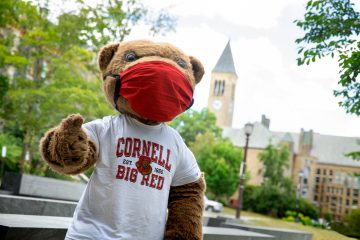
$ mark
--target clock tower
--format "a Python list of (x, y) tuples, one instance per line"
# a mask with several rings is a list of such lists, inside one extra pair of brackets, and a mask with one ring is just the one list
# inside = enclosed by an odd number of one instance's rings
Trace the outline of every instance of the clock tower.
[(208, 106), (209, 110), (215, 113), (217, 120), (217, 125), (221, 127), (232, 127), (232, 122), (234, 107), (235, 89), (236, 85), (237, 77), (229, 41), (226, 46), (216, 65), (212, 71), (210, 89), (208, 101)]

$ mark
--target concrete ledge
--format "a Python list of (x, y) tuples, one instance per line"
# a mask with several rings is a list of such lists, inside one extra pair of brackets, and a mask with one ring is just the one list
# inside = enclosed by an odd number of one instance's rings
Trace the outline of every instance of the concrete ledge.
[(257, 233), (246, 231), (238, 229), (225, 228), (221, 227), (203, 227), (203, 234), (204, 240), (274, 240), (273, 236)]
[(274, 236), (276, 240), (311, 240), (312, 238), (312, 234), (310, 233), (296, 230), (279, 228), (274, 228), (257, 226), (234, 223), (226, 222), (228, 223), (223, 223), (222, 226), (226, 228), (232, 228), (244, 230), (259, 233), (266, 234)]
[(5, 190), (12, 191), (13, 194), (20, 195), (32, 196), (45, 198), (66, 200), (77, 201), (79, 200), (87, 184), (54, 179), (52, 178), (42, 177), (25, 174), (6, 173), (4, 177), (2, 189)]
[(66, 234), (68, 226), (69, 226), (73, 218), (60, 217), (38, 216), (27, 215), (7, 214), (0, 214), (0, 239), (7, 240), (16, 240), (20, 239), (35, 240), (43, 239), (54, 240), (63, 240)]
[[(72, 219), (73, 218), (63, 217), (39, 216), (11, 214), (0, 214), (0, 239), (7, 240), (19, 239), (36, 240), (42, 239), (53, 240), (63, 240), (66, 234), (67, 229), (71, 223)], [(273, 237), (265, 234), (255, 233), (242, 230), (217, 227), (203, 227), (203, 232), (204, 240), (266, 240), (273, 239)]]
[(57, 200), (38, 198), (9, 195), (4, 195), (0, 194), (0, 213), (9, 214), (37, 215), (51, 216), (72, 217), (77, 204), (77, 202), (60, 200)]

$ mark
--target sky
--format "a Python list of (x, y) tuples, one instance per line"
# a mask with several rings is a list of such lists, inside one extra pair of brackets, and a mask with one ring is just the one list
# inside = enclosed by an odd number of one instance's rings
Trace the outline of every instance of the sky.
[(145, 0), (145, 4), (155, 11), (164, 8), (177, 18), (176, 31), (168, 33), (164, 36), (149, 37), (148, 32), (144, 26), (136, 26), (126, 40), (143, 39), (172, 43), (183, 50), (186, 54), (196, 56), (203, 64), (205, 68), (205, 74), (201, 82), (196, 86), (194, 98), (195, 102), (193, 109), (199, 110), (207, 106), (211, 76), (211, 72), (229, 40), (238, 77), (236, 89), (233, 122), (233, 128), (241, 128), (248, 122), (260, 121), (262, 113), (270, 119), (270, 131), (299, 132), (301, 128), (322, 134), (342, 136), (360, 137), (360, 118), (346, 113), (344, 109), (338, 106), (338, 99), (333, 96), (333, 90), (338, 88), (337, 83), (339, 75), (339, 70), (336, 58), (324, 58), (307, 66), (297, 66), (296, 62), (297, 54), (297, 46), (294, 40), (302, 36), (302, 31), (292, 22), (296, 19), (301, 19), (304, 13), (306, 0), (232, 0), (213, 1), (211, 0), (183, 1), (167, 0)]

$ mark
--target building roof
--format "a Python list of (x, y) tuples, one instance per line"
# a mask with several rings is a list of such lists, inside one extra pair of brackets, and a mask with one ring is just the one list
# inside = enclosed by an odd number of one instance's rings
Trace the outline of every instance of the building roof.
[[(317, 133), (313, 133), (312, 147), (311, 150), (310, 155), (317, 158), (319, 163), (339, 165), (347, 166), (360, 167), (360, 161), (356, 161), (344, 155), (347, 153), (356, 151), (360, 151), (360, 146), (358, 143), (360, 138), (325, 135)], [(264, 126), (260, 122), (255, 122), (253, 132), (249, 139), (249, 148), (265, 149), (270, 142), (274, 145), (276, 145), (283, 141), (286, 141), (294, 144), (294, 153), (297, 153), (299, 148), (300, 133), (281, 132), (271, 131)], [(241, 147), (245, 147), (245, 137), (244, 128), (238, 129), (227, 127), (223, 127), (223, 136), (231, 139), (234, 145)], [(305, 139), (306, 143), (307, 139)]]
[(227, 44), (213, 70), (212, 71), (212, 72), (231, 73), (235, 74), (236, 78), (237, 76), (237, 74), (235, 68), (230, 45), (230, 39)]
[(353, 166), (360, 167), (360, 161), (355, 161), (351, 158), (344, 155), (347, 153), (356, 151), (360, 151), (360, 146), (358, 143), (360, 140), (360, 138), (323, 135), (315, 133), (314, 136), (313, 143), (314, 143), (311, 151), (311, 155), (317, 156), (319, 162), (322, 163), (333, 164), (338, 165)]

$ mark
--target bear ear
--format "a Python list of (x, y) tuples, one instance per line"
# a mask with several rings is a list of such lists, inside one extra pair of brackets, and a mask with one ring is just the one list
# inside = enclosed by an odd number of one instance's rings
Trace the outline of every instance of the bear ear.
[(115, 54), (119, 46), (119, 43), (111, 43), (113, 44), (109, 44), (103, 47), (100, 51), (98, 59), (98, 64), (101, 71), (104, 71), (108, 65)]
[(192, 65), (193, 72), (195, 79), (195, 83), (198, 84), (201, 80), (204, 74), (204, 68), (201, 62), (196, 58), (192, 56), (190, 56), (190, 61)]

